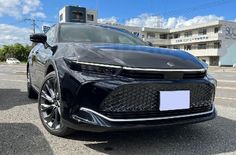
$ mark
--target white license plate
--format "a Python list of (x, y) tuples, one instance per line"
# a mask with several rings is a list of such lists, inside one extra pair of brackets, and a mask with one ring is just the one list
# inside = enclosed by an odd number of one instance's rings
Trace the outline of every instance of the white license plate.
[(180, 90), (178, 91), (160, 91), (160, 111), (178, 110), (185, 109), (189, 109), (190, 107), (190, 91), (188, 90)]

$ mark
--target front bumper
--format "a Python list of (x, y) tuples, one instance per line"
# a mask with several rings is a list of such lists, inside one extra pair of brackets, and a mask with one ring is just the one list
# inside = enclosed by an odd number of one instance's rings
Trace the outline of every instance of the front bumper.
[(166, 117), (147, 118), (131, 119), (115, 119), (109, 118), (105, 116), (90, 109), (85, 108), (81, 108), (81, 111), (79, 115), (74, 115), (72, 116), (75, 121), (73, 123), (71, 122), (64, 122), (68, 126), (74, 129), (95, 132), (120, 131), (125, 130), (143, 129), (152, 128), (164, 127), (166, 126), (179, 125), (197, 123), (210, 120), (215, 118), (217, 114), (217, 113), (214, 107), (210, 111), (201, 113), (185, 115), (181, 115)]
[[(103, 77), (98, 75), (96, 76), (74, 71), (59, 69), (59, 75), (61, 92), (62, 96), (61, 95), (62, 102), (61, 107), (62, 121), (67, 126), (74, 129), (97, 132), (134, 129), (141, 128), (150, 128), (164, 126), (195, 123), (205, 121), (215, 118), (216, 112), (214, 105), (215, 86), (208, 77), (197, 79), (165, 80), (139, 79), (120, 77)], [(139, 108), (131, 105), (142, 102), (132, 102), (132, 100), (127, 101), (127, 95), (125, 101), (122, 95), (127, 94), (134, 89), (138, 90), (140, 94), (153, 94), (152, 92), (161, 89), (166, 90), (181, 90), (183, 85), (185, 85), (184, 89), (188, 89), (195, 85), (201, 86), (194, 92), (195, 96), (192, 98), (195, 104), (191, 106), (196, 106), (196, 102), (198, 105), (198, 98), (196, 98), (199, 94), (203, 95), (201, 99), (199, 99), (201, 105), (198, 110), (190, 111), (177, 111), (166, 113), (162, 113), (158, 111), (159, 105), (155, 103), (151, 107), (152, 112), (155, 111), (155, 113), (151, 115), (147, 115), (142, 113), (140, 115), (136, 115), (135, 110), (150, 108), (147, 103), (144, 107)], [(112, 115), (115, 113), (123, 113), (127, 108), (116, 109), (114, 105), (126, 103), (129, 102), (129, 108), (131, 114), (124, 117), (121, 115)], [(204, 94), (211, 91), (212, 100), (208, 100), (207, 104), (200, 100), (205, 98)], [(119, 103), (116, 104), (116, 98), (111, 97), (112, 92), (114, 96), (119, 96)], [(149, 102), (152, 102), (159, 94), (154, 94)], [(210, 103), (211, 105), (204, 109), (200, 107)], [(126, 89), (126, 86), (131, 86), (129, 85), (136, 86), (131, 89)], [(110, 101), (113, 106), (106, 106)], [(101, 111), (101, 107), (102, 103), (105, 103), (105, 106), (102, 106), (103, 111)], [(149, 89), (143, 88), (142, 84), (148, 87)], [(126, 93), (122, 92), (125, 88)], [(201, 91), (201, 89), (206, 89), (205, 91)], [(149, 99), (147, 96), (144, 100)], [(137, 92), (136, 90), (131, 93)], [(119, 90), (120, 87), (124, 87)], [(142, 88), (142, 92), (139, 91)]]

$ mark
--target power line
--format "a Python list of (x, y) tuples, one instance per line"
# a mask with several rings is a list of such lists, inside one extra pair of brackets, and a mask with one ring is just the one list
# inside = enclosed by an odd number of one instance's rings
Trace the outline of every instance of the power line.
[(33, 19), (27, 18), (25, 19), (24, 20), (24, 21), (28, 21), (32, 22), (32, 29), (34, 35), (35, 33), (35, 29), (36, 25), (35, 21), (37, 20)]
[(36, 27), (37, 27), (39, 31), (41, 31), (39, 27), (36, 23), (37, 22), (44, 22), (51, 23), (55, 23), (55, 21), (39, 20), (37, 19), (36, 19), (27, 18), (23, 20), (26, 21), (30, 21), (32, 24), (31, 23), (32, 27), (33, 34), (35, 34), (36, 30), (35, 31)]
[(40, 29), (40, 28), (36, 23), (36, 26), (40, 33), (41, 31), (42, 33), (42, 29)]

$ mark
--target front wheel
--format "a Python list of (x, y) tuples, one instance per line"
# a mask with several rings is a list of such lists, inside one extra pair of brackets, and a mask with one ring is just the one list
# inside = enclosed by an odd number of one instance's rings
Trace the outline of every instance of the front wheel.
[(54, 135), (59, 136), (65, 136), (71, 134), (73, 130), (67, 127), (62, 123), (60, 105), (61, 105), (61, 101), (60, 96), (61, 98), (61, 93), (59, 87), (57, 77), (55, 73), (56, 72), (51, 72), (46, 76), (40, 91), (39, 96), (39, 101), (38, 99), (39, 106), (38, 106), (40, 118), (44, 126), (48, 132)]

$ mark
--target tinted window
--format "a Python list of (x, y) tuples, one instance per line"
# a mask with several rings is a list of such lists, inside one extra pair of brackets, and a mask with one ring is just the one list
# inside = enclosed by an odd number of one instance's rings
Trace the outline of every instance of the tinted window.
[(94, 21), (94, 15), (92, 14), (87, 14), (87, 20), (90, 21)]
[(117, 43), (121, 44), (140, 45), (145, 45), (145, 43), (136, 37), (131, 34), (125, 32), (121, 30), (121, 32), (117, 29), (105, 27), (88, 25), (73, 24), (64, 24), (66, 25), (61, 25), (60, 31), (60, 35), (59, 37), (61, 42), (79, 42), (98, 43)]

